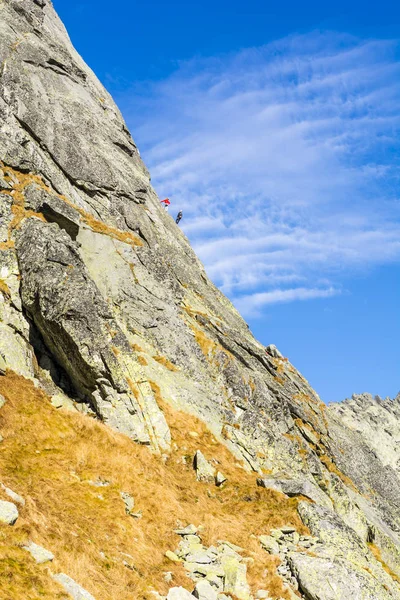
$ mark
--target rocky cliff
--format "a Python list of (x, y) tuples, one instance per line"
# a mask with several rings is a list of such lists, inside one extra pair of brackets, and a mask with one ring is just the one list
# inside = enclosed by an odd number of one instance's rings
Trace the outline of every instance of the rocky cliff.
[[(0, 0), (0, 371), (0, 391), (6, 403), (0, 412), (2, 436), (1, 551), (6, 567), (0, 573), (6, 592), (0, 598), (63, 597), (64, 592), (75, 598), (139, 598), (164, 596), (178, 600), (193, 591), (202, 600), (237, 598), (376, 599), (400, 599), (400, 555), (399, 400), (375, 400), (367, 395), (327, 408), (304, 378), (273, 345), (266, 347), (256, 341), (240, 315), (209, 279), (182, 231), (161, 207), (135, 144), (113, 100), (74, 49), (49, 0)], [(59, 565), (34, 567), (35, 542), (46, 543), (59, 551)], [(88, 499), (88, 485), (102, 489)], [(103, 508), (115, 505), (118, 518)], [(27, 503), (12, 502), (9, 492)], [(138, 498), (142, 498), (141, 512), (135, 512)], [(54, 463), (50, 471), (45, 455)]]

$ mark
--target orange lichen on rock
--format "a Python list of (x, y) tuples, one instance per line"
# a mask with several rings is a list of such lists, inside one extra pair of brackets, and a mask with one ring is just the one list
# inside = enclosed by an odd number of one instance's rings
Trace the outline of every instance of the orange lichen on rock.
[(112, 238), (131, 245), (132, 246), (143, 246), (143, 243), (138, 236), (130, 232), (120, 230), (97, 219), (89, 213), (69, 200), (66, 196), (57, 193), (48, 186), (43, 180), (41, 176), (30, 173), (23, 173), (12, 168), (0, 161), (0, 167), (5, 174), (5, 179), (14, 188), (10, 191), (3, 191), (13, 199), (13, 209), (14, 217), (9, 227), (9, 234), (14, 229), (18, 227), (20, 223), (25, 217), (34, 216), (45, 220), (43, 215), (24, 209), (25, 200), (24, 195), (25, 188), (31, 184), (35, 184), (49, 194), (57, 197), (79, 212), (84, 223), (93, 231), (98, 233), (107, 235)]
[(154, 360), (160, 364), (166, 367), (168, 370), (173, 371), (178, 371), (179, 369), (171, 362), (165, 357), (160, 355), (155, 355), (157, 356), (153, 356)]
[(368, 546), (373, 555), (377, 561), (381, 564), (383, 568), (390, 576), (394, 581), (400, 584), (400, 578), (385, 562), (382, 557), (380, 549), (373, 543), (368, 543)]

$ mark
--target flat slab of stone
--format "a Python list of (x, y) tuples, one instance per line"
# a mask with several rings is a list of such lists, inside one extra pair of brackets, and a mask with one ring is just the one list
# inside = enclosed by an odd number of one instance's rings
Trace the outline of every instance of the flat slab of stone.
[(38, 564), (42, 564), (54, 560), (54, 556), (51, 552), (40, 546), (32, 542), (22, 548), (29, 552), (36, 562)]
[(190, 535), (193, 535), (197, 533), (198, 529), (195, 525), (191, 524), (189, 524), (189, 525), (183, 528), (179, 528), (174, 530), (174, 534), (175, 533), (182, 536)]
[(93, 596), (78, 584), (71, 578), (63, 573), (58, 573), (60, 574), (53, 575), (53, 579), (60, 583), (67, 593), (75, 600), (95, 600)]
[(189, 591), (182, 587), (175, 587), (170, 589), (167, 596), (167, 600), (193, 600), (193, 596)]
[(7, 501), (0, 501), (0, 522), (10, 525), (14, 524), (18, 518), (19, 514), (18, 510), (15, 504)]
[(13, 501), (22, 506), (26, 505), (25, 504), (25, 500), (18, 494), (12, 490), (1, 483), (0, 487)]
[(275, 490), (285, 494), (290, 497), (298, 496), (302, 495), (312, 500), (317, 504), (330, 508), (332, 508), (332, 503), (326, 494), (316, 485), (305, 479), (284, 479), (262, 478), (257, 479), (257, 484), (261, 487)]

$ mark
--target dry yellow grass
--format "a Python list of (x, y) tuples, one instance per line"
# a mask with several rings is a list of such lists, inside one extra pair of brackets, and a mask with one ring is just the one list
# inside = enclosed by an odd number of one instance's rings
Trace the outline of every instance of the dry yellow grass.
[(368, 543), (368, 546), (373, 555), (377, 561), (381, 564), (383, 568), (390, 576), (394, 581), (400, 584), (400, 579), (398, 575), (385, 563), (381, 555), (381, 551), (380, 550), (376, 545), (372, 543)]
[(155, 355), (157, 356), (153, 356), (154, 360), (160, 364), (161, 364), (171, 371), (178, 371), (178, 368), (165, 357), (160, 355)]
[[(31, 567), (29, 557), (19, 549), (19, 543), (29, 538), (53, 551), (56, 557), (53, 571), (63, 571), (75, 579), (99, 600), (114, 598), (121, 600), (150, 598), (149, 586), (164, 594), (171, 585), (193, 586), (182, 567), (167, 560), (163, 553), (178, 546), (179, 538), (172, 532), (178, 523), (204, 525), (203, 539), (205, 544), (215, 544), (218, 539), (226, 539), (243, 547), (255, 563), (249, 567), (249, 579), (254, 591), (260, 587), (270, 589), (272, 595), (288, 597), (274, 571), (276, 560), (263, 551), (254, 536), (266, 533), (273, 527), (292, 524), (301, 532), (306, 531), (297, 514), (297, 501), (272, 491), (257, 488), (254, 474), (245, 472), (224, 446), (217, 442), (204, 424), (193, 416), (174, 411), (163, 401), (158, 389), (157, 396), (171, 429), (174, 450), (165, 464), (146, 448), (135, 444), (125, 436), (115, 433), (99, 422), (83, 415), (57, 410), (52, 407), (47, 396), (25, 379), (10, 372), (0, 379), (0, 392), (8, 400), (0, 412), (0, 429), (4, 437), (0, 457), (1, 480), (27, 499), (14, 528), (0, 528), (0, 533), (7, 536), (7, 543), (0, 545), (0, 559), (16, 567), (0, 569), (0, 599), (40, 598), (40, 589), (47, 589), (49, 598), (57, 598), (45, 568)], [(192, 465), (193, 455), (198, 448), (207, 456), (220, 460), (219, 468), (228, 478), (228, 484), (222, 489), (196, 481)], [(125, 514), (120, 491), (131, 492), (135, 498), (135, 509), (143, 511), (143, 519), (135, 519)], [(87, 483), (99, 479), (111, 482), (108, 487), (95, 487)], [(168, 585), (163, 579), (164, 571), (173, 571), (173, 583)], [(135, 570), (130, 570), (123, 565), (124, 560), (133, 563)], [(194, 430), (197, 434), (196, 439), (190, 435)]]
[(2, 293), (6, 298), (10, 298), (11, 297), (11, 293), (9, 288), (6, 282), (2, 279), (0, 279), (0, 293)]

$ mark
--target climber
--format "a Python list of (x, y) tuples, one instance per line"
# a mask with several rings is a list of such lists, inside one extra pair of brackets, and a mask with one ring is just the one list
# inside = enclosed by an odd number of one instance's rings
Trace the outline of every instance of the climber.
[(166, 211), (168, 211), (170, 203), (170, 200), (167, 198), (159, 202), (164, 205), (163, 206)]
[(182, 211), (179, 211), (179, 212), (176, 218), (176, 223), (179, 224), (179, 223), (182, 218)]

